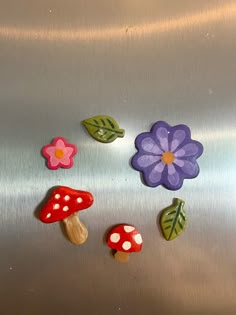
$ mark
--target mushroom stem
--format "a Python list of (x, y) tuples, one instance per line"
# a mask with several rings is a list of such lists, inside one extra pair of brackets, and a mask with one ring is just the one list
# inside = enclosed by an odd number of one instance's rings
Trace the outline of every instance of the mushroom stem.
[(129, 253), (125, 252), (117, 251), (114, 256), (116, 260), (120, 262), (125, 263), (129, 261)]
[(80, 221), (78, 216), (77, 214), (73, 214), (63, 220), (68, 237), (70, 241), (74, 244), (79, 245), (83, 244), (86, 240), (88, 236), (88, 231), (84, 224)]

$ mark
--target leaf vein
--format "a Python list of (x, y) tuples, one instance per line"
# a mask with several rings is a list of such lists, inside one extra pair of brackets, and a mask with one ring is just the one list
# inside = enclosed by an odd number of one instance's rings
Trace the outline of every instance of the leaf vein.
[(183, 230), (183, 226), (180, 221), (181, 220), (178, 220), (178, 224), (181, 229)]
[(166, 220), (165, 219), (164, 223), (172, 222), (174, 219), (174, 218)]
[(91, 123), (84, 121), (84, 124), (89, 125), (93, 127), (103, 129), (107, 131), (111, 131), (110, 132), (122, 135), (124, 134), (124, 132), (122, 129), (121, 131), (114, 129), (112, 129), (105, 127), (97, 125), (95, 125)]
[(107, 119), (107, 120), (112, 128), (113, 130), (115, 127), (113, 123), (110, 119)]
[[(177, 212), (175, 218), (175, 220), (174, 220), (172, 228), (169, 236), (169, 240), (170, 240), (174, 231), (176, 232), (176, 226), (179, 215), (181, 213), (182, 207), (183, 204), (181, 202), (178, 206)], [(179, 234), (177, 233), (176, 233), (177, 235)]]

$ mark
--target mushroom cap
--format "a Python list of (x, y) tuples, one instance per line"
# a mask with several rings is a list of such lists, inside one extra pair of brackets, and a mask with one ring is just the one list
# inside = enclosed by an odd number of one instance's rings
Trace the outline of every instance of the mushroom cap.
[(39, 216), (40, 220), (45, 223), (51, 223), (63, 220), (78, 211), (83, 210), (89, 207), (93, 204), (93, 198), (92, 194), (86, 191), (75, 190), (68, 187), (63, 186), (56, 188), (53, 192), (51, 196), (45, 205), (42, 209)]
[(143, 243), (141, 234), (140, 233), (134, 226), (127, 224), (120, 224), (115, 227), (109, 232), (107, 240), (107, 243), (109, 247), (118, 251), (130, 253), (133, 252), (137, 252), (141, 251), (142, 247), (142, 243)]

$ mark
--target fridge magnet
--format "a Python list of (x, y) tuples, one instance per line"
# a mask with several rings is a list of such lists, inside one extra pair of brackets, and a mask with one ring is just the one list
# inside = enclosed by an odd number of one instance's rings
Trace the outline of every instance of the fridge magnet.
[(197, 160), (203, 153), (203, 147), (201, 143), (191, 139), (191, 132), (188, 126), (181, 124), (182, 125), (171, 126), (163, 121), (158, 121), (153, 126), (150, 132), (141, 133), (136, 137), (135, 144), (138, 151), (133, 157), (131, 163), (134, 169), (139, 171), (142, 173), (144, 181), (149, 187), (155, 187), (162, 185), (171, 190), (177, 190), (182, 187), (184, 179), (196, 178), (199, 173), (199, 168)]
[(83, 125), (84, 125), (91, 136), (98, 141), (105, 143), (109, 143), (114, 141), (117, 137), (124, 137), (125, 133), (124, 129), (120, 129), (118, 123), (112, 117), (108, 116), (104, 116), (100, 115), (102, 116), (96, 116), (82, 121)]
[(52, 142), (51, 144), (46, 145), (42, 148), (42, 152), (43, 156), (47, 159), (47, 164), (48, 168), (52, 170), (56, 170), (61, 167), (62, 168), (67, 168), (67, 169), (72, 167), (74, 163), (73, 158), (77, 152), (77, 148), (74, 144), (70, 144), (62, 137), (56, 137)]
[(77, 212), (85, 209), (90, 207), (93, 203), (93, 198), (92, 194), (86, 191), (75, 190), (71, 188), (62, 186), (55, 189), (51, 195), (49, 199), (45, 205), (41, 210), (39, 217), (42, 222), (47, 223), (53, 223), (57, 221), (62, 221), (65, 225), (65, 229), (69, 239), (71, 242), (77, 245), (83, 244), (86, 240), (88, 236), (88, 232), (85, 226), (79, 219)]
[(172, 205), (171, 205), (162, 211), (164, 212), (162, 213), (160, 222), (162, 231), (165, 239), (168, 241), (172, 240), (179, 236), (184, 230), (186, 226), (186, 213), (184, 207), (185, 202), (181, 199), (175, 198)]
[(142, 242), (142, 237), (138, 230), (133, 226), (125, 224), (120, 224), (115, 227), (110, 231), (107, 239), (107, 243), (110, 248), (117, 251), (114, 255), (114, 258), (118, 261), (124, 263), (128, 262), (129, 258), (129, 254), (133, 252), (140, 252), (142, 248), (143, 240)]

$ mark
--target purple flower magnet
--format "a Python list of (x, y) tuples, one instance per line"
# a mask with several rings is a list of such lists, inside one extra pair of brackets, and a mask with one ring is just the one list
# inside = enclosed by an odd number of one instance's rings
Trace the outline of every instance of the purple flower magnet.
[(203, 147), (201, 143), (191, 139), (191, 133), (189, 127), (183, 124), (174, 126), (172, 127), (163, 121), (157, 121), (152, 127), (150, 132), (141, 133), (136, 137), (135, 144), (138, 151), (133, 157), (131, 163), (134, 169), (142, 172), (143, 178), (146, 184), (151, 187), (155, 187), (162, 185), (171, 190), (177, 190), (182, 187), (184, 179), (196, 178), (199, 173), (199, 167), (196, 160), (203, 154)]

